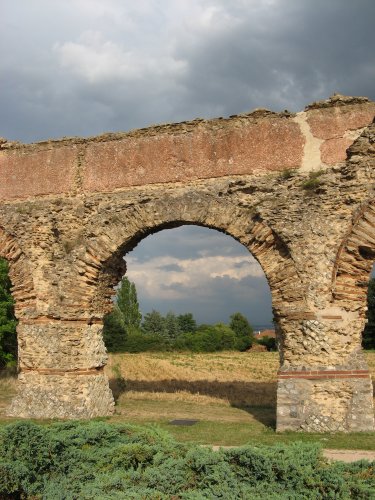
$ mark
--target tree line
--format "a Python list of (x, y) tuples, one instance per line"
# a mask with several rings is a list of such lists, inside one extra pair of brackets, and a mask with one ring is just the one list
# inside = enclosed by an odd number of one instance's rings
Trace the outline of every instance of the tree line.
[(171, 311), (164, 316), (158, 311), (153, 310), (145, 315), (142, 321), (135, 284), (124, 277), (118, 290), (116, 300), (113, 311), (104, 317), (103, 338), (109, 352), (138, 352), (154, 350), (189, 350), (195, 352), (210, 352), (224, 350), (237, 350), (244, 351), (251, 347), (254, 341), (253, 330), (247, 319), (240, 313), (235, 313), (231, 316), (229, 325), (223, 323), (198, 325), (192, 313), (181, 314), (177, 315)]

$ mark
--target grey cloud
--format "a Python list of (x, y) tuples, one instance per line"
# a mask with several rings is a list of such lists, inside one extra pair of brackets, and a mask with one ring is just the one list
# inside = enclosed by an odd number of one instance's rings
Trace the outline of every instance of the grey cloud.
[(134, 250), (127, 255), (136, 258), (138, 262), (144, 262), (153, 257), (165, 255), (182, 258), (197, 258), (201, 256), (226, 255), (250, 255), (247, 249), (230, 236), (226, 235), (215, 230), (192, 225), (186, 225), (169, 230), (165, 230), (149, 236), (140, 242)]
[(183, 272), (183, 268), (177, 264), (171, 264), (167, 265), (159, 266), (159, 268), (160, 270), (169, 271)]
[(183, 298), (165, 301), (161, 300), (157, 297), (150, 299), (144, 294), (141, 286), (137, 288), (141, 309), (145, 313), (155, 309), (165, 314), (171, 309), (178, 314), (193, 312), (199, 323), (228, 322), (231, 314), (238, 311), (245, 315), (253, 325), (270, 325), (272, 321), (271, 297), (268, 285), (265, 279), (253, 278), (239, 282), (226, 277), (212, 279), (206, 284), (211, 293), (197, 299), (192, 291), (187, 290), (182, 284), (163, 285), (163, 287), (183, 293)]
[[(226, 115), (262, 106), (277, 110), (286, 108), (297, 110), (314, 100), (326, 97), (334, 91), (375, 98), (374, 30), (375, 4), (372, 0), (317, 0), (313, 2), (294, 0), (253, 2), (248, 0), (198, 0), (189, 2), (188, 8), (198, 17), (203, 8), (219, 11), (209, 24), (187, 16), (186, 2), (177, 3), (165, 0), (157, 3), (145, 0), (133, 5), (114, 0), (103, 2), (83, 0), (56, 2), (40, 0), (30, 3), (17, 0), (5, 6), (0, 41), (0, 64), (2, 120), (0, 134), (13, 139), (28, 141), (65, 135), (91, 135), (112, 130), (124, 130), (159, 122), (176, 121), (202, 116)], [(69, 43), (79, 43), (84, 32), (100, 33), (104, 43), (114, 43), (122, 52), (133, 54), (134, 62), (144, 69), (135, 80), (109, 73), (107, 79), (91, 82), (75, 73), (70, 66), (62, 67), (58, 49)], [(187, 67), (181, 72), (152, 70), (152, 60), (164, 65), (166, 57)]]
[(189, 46), (180, 43), (177, 51), (189, 60), (190, 73), (185, 83), (190, 92), (187, 102), (194, 102), (194, 111), (200, 108), (209, 113), (220, 103), (223, 114), (238, 112), (262, 106), (277, 110), (288, 108), (295, 111), (314, 100), (324, 98), (336, 91), (354, 95), (367, 95), (375, 99), (374, 80), (375, 74), (374, 53), (375, 31), (372, 26), (375, 15), (375, 3), (371, 0), (361, 0), (357, 2), (339, 0), (308, 2), (294, 1), (277, 2), (265, 9), (260, 9), (257, 15), (249, 16), (249, 2), (220, 2), (228, 11), (233, 10), (233, 3), (237, 8), (237, 14), (242, 21), (235, 29), (223, 31), (215, 34), (201, 32), (201, 38)]

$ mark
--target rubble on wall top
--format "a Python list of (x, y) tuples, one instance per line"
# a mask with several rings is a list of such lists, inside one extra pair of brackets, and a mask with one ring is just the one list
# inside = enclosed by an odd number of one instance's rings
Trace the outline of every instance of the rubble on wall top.
[(10, 149), (17, 146), (21, 145), (21, 143), (17, 141), (9, 141), (5, 138), (4, 137), (0, 137), (0, 149)]
[(336, 107), (348, 105), (359, 104), (363, 104), (371, 101), (366, 97), (358, 96), (347, 96), (339, 94), (334, 94), (327, 99), (319, 101), (316, 101), (310, 104), (305, 107), (305, 111), (316, 109), (326, 108), (331, 107)]
[[(0, 150), (37, 150), (44, 147), (51, 148), (75, 144), (84, 144), (96, 142), (107, 142), (127, 138), (152, 137), (161, 134), (183, 134), (191, 132), (202, 126), (212, 130), (217, 130), (222, 129), (227, 126), (232, 126), (236, 127), (240, 124), (248, 121), (255, 123), (259, 120), (274, 119), (286, 119), (295, 116), (295, 114), (286, 110), (280, 112), (276, 112), (263, 108), (256, 108), (248, 112), (232, 115), (228, 117), (220, 117), (208, 119), (198, 118), (192, 120), (175, 123), (171, 123), (152, 125), (148, 127), (136, 129), (124, 132), (108, 132), (97, 136), (85, 137), (64, 137), (57, 139), (50, 139), (28, 144), (24, 144), (17, 141), (10, 141), (0, 137)], [(344, 96), (339, 94), (335, 94), (328, 99), (320, 101), (318, 101), (306, 106), (305, 111), (325, 108), (359, 104), (365, 104), (371, 102), (367, 97), (360, 97)]]
[(45, 146), (56, 147), (73, 144), (81, 144), (93, 142), (106, 142), (131, 137), (149, 137), (161, 134), (188, 133), (200, 126), (205, 126), (211, 129), (221, 129), (231, 123), (235, 124), (242, 121), (252, 121), (255, 123), (259, 120), (270, 118), (288, 118), (294, 114), (286, 110), (280, 113), (274, 112), (264, 108), (256, 108), (248, 112), (232, 115), (228, 117), (218, 117), (209, 119), (199, 118), (191, 120), (174, 123), (158, 124), (143, 128), (135, 129), (124, 132), (108, 132), (97, 136), (85, 137), (64, 137), (57, 139), (49, 139), (32, 143), (26, 144), (15, 141), (9, 141), (6, 139), (0, 139), (0, 149), (33, 149)]

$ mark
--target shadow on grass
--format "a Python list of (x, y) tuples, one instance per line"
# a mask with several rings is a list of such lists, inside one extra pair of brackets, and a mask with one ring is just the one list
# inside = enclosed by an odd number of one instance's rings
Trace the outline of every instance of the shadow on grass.
[(116, 403), (121, 395), (129, 391), (139, 392), (162, 393), (177, 393), (183, 391), (187, 392), (193, 395), (203, 395), (228, 401), (231, 406), (245, 411), (252, 415), (253, 417), (265, 426), (275, 428), (276, 424), (276, 382), (256, 382), (232, 381), (228, 382), (200, 380), (194, 381), (169, 379), (156, 381), (133, 380), (118, 378), (111, 378), (109, 384), (114, 396)]

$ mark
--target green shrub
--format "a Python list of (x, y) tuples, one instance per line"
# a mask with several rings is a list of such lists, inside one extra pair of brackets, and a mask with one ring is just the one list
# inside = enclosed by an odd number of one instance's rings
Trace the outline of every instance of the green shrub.
[(168, 434), (154, 427), (144, 427), (129, 425), (118, 425), (92, 421), (55, 423), (44, 427), (28, 422), (21, 422), (3, 427), (0, 431), (0, 447), (2, 451), (0, 462), (0, 498), (9, 499), (23, 498), (28, 499), (47, 498), (51, 500), (124, 498), (135, 499), (169, 499), (173, 497), (192, 500), (217, 498), (230, 499), (330, 499), (342, 499), (347, 498), (370, 499), (375, 487), (374, 463), (363, 461), (352, 464), (329, 463), (323, 459), (317, 445), (297, 443), (272, 446), (249, 446), (216, 452), (208, 448), (178, 443)]
[(14, 302), (10, 291), (11, 289), (11, 282), (9, 276), (9, 269), (8, 262), (4, 259), (0, 257), (0, 369), (7, 367), (11, 367), (17, 365), (17, 338), (16, 329), (17, 321), (14, 312)]
[(226, 350), (231, 350), (236, 348), (237, 338), (232, 329), (228, 326), (221, 323), (214, 325), (201, 325), (195, 333), (179, 335), (173, 345), (174, 348), (184, 350), (190, 350), (194, 352), (212, 352)]
[(293, 177), (296, 173), (296, 169), (288, 168), (286, 169), (281, 171), (279, 175), (279, 179), (282, 180), (287, 180)]
[(320, 178), (321, 175), (324, 174), (324, 170), (317, 170), (319, 171), (314, 171), (309, 173), (309, 176), (307, 180), (302, 183), (302, 188), (306, 190), (311, 190), (311, 191), (315, 190), (322, 184), (322, 180)]
[(168, 344), (164, 338), (159, 335), (155, 334), (133, 333), (128, 335), (123, 345), (123, 352), (135, 353), (149, 351), (157, 351), (168, 350)]
[(265, 336), (256, 340), (257, 343), (266, 347), (268, 351), (276, 351), (277, 349), (277, 343), (275, 338), (273, 337)]

